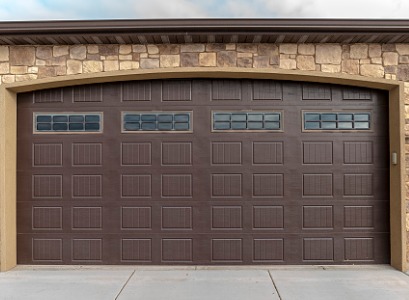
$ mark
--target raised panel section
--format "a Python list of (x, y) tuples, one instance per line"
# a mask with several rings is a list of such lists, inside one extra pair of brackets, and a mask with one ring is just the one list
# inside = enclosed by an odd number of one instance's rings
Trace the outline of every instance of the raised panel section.
[(122, 207), (122, 229), (151, 229), (151, 218), (152, 214), (151, 211), (151, 207)]
[(264, 197), (277, 196), (282, 197), (284, 192), (284, 185), (283, 187), (284, 179), (283, 181), (284, 174), (253, 174), (253, 196), (258, 197)]
[(73, 197), (102, 197), (102, 175), (73, 175), (72, 177), (73, 193)]
[(344, 177), (344, 195), (347, 196), (373, 196), (373, 175), (371, 174), (345, 174)]
[(186, 143), (170, 142), (162, 143), (162, 165), (192, 165), (192, 143), (188, 142)]
[(303, 84), (302, 90), (302, 94), (303, 100), (331, 100), (331, 88), (328, 86), (321, 85), (317, 84)]
[(63, 102), (63, 89), (48, 89), (50, 90), (45, 90), (35, 91), (34, 94), (34, 103), (54, 103)]
[(242, 229), (242, 210), (241, 206), (212, 206), (212, 229)]
[(212, 239), (212, 254), (211, 256), (213, 261), (242, 261), (242, 239)]
[(122, 197), (151, 197), (152, 192), (151, 181), (151, 175), (122, 175)]
[(372, 228), (374, 225), (374, 206), (344, 206), (344, 227), (349, 228)]
[(231, 164), (240, 165), (242, 162), (241, 146), (241, 142), (212, 142), (212, 164)]
[(334, 242), (332, 238), (303, 238), (303, 259), (306, 261), (334, 261)]
[(72, 212), (72, 225), (73, 229), (102, 229), (102, 207), (73, 207)]
[(253, 142), (253, 164), (283, 164), (283, 142)]
[(102, 258), (102, 239), (73, 239), (72, 244), (72, 261), (100, 261)]
[(284, 225), (284, 210), (283, 206), (253, 206), (253, 229), (282, 229)]
[(345, 88), (342, 93), (343, 97), (343, 100), (371, 100), (371, 92), (367, 90), (356, 88)]
[(344, 142), (344, 163), (347, 164), (372, 164), (373, 162), (373, 142)]
[(333, 228), (333, 206), (303, 206), (303, 228), (308, 229), (314, 229)]
[(332, 142), (303, 142), (303, 164), (333, 164), (333, 147)]
[(33, 198), (62, 198), (62, 175), (33, 175)]
[(162, 239), (162, 261), (171, 261), (173, 262), (192, 261), (193, 255), (192, 250), (193, 252), (193, 243), (192, 239)]
[(73, 102), (102, 102), (102, 85), (97, 84), (99, 85), (85, 85), (73, 88)]
[(345, 256), (345, 261), (374, 261), (374, 238), (344, 238)]
[(73, 143), (73, 153), (72, 151), (73, 158), (73, 166), (98, 166), (102, 165), (102, 144), (98, 143)]
[(162, 176), (162, 197), (192, 197), (192, 174), (167, 174)]
[(242, 196), (242, 174), (212, 174), (212, 197), (229, 197)]
[(215, 100), (241, 100), (241, 85), (239, 81), (233, 80), (214, 80), (212, 83), (212, 99)]
[(192, 229), (192, 207), (162, 207), (162, 229)]
[(122, 252), (121, 261), (131, 261), (150, 262), (152, 259), (152, 243), (151, 239), (122, 239)]
[(134, 81), (132, 82), (128, 82), (122, 83), (122, 100), (125, 101), (150, 101), (151, 99), (151, 82), (149, 81)]
[(254, 81), (253, 84), (253, 100), (282, 100), (282, 88), (281, 83), (275, 81), (265, 80), (260, 80), (258, 81)]
[(34, 238), (32, 241), (32, 248), (33, 261), (62, 261), (62, 239), (40, 239)]
[(59, 144), (34, 144), (33, 147), (33, 162), (34, 166), (62, 166), (62, 144), (58, 143)]
[(151, 165), (151, 143), (122, 143), (122, 165)]
[(187, 80), (165, 80), (167, 81), (163, 81), (162, 88), (162, 100), (165, 101), (190, 101), (192, 100), (191, 95), (192, 95), (191, 88), (192, 90), (192, 85), (191, 81)]
[(284, 261), (284, 243), (283, 239), (254, 239), (254, 252), (253, 261)]
[(33, 229), (50, 229), (48, 230), (62, 229), (62, 207), (33, 207)]
[(333, 196), (333, 178), (332, 174), (303, 174), (303, 196)]

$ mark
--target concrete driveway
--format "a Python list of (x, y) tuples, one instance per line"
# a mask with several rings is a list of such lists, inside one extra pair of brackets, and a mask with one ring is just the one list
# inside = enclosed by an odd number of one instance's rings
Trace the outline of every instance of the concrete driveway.
[(0, 299), (28, 299), (37, 300), (56, 299), (95, 300), (113, 299), (126, 300), (135, 299), (152, 300), (156, 299), (177, 300), (200, 300), (204, 299), (221, 300), (253, 300), (282, 299), (286, 300), (309, 299), (340, 299), (354, 300), (371, 299), (394, 300), (409, 299), (409, 278), (406, 274), (399, 272), (388, 266), (342, 266), (282, 267), (167, 267), (41, 267), (20, 266), (9, 272), (0, 274)]

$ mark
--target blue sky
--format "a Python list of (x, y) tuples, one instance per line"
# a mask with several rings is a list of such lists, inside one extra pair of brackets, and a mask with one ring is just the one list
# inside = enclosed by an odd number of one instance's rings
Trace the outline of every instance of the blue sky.
[(115, 0), (7, 0), (0, 0), (0, 21), (21, 20), (91, 19), (125, 19), (178, 18), (372, 18), (395, 19), (409, 19), (409, 0)]

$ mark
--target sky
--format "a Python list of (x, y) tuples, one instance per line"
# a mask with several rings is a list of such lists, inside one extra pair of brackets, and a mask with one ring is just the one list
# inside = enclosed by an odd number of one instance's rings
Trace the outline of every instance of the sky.
[(376, 18), (389, 19), (409, 19), (409, 0), (0, 0), (0, 21), (45, 20), (73, 20), (96, 19), (141, 19), (164, 18), (357, 18), (372, 19)]

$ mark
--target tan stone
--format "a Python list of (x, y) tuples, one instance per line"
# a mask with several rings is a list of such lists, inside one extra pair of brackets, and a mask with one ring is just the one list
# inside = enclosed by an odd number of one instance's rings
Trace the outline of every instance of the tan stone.
[(371, 64), (382, 64), (382, 58), (380, 57), (374, 57), (376, 58), (371, 58), (370, 61)]
[(273, 55), (271, 56), (270, 57), (270, 64), (273, 65), (279, 65), (280, 58), (279, 55)]
[(350, 46), (350, 58), (353, 59), (364, 59), (368, 57), (368, 45), (366, 44), (354, 44)]
[(280, 44), (279, 46), (279, 50), (280, 54), (297, 54), (297, 44)]
[(315, 45), (311, 44), (302, 44), (298, 45), (298, 53), (304, 55), (314, 55), (315, 53)]
[(258, 47), (258, 54), (261, 56), (278, 56), (279, 53), (278, 46), (277, 46), (273, 44), (259, 44)]
[(181, 61), (181, 67), (198, 67), (199, 65), (199, 53), (196, 53), (190, 52), (188, 53), (181, 53), (180, 59)]
[(161, 56), (158, 54), (152, 54), (147, 57), (151, 58), (158, 58)]
[(343, 73), (358, 75), (359, 73), (359, 69), (360, 63), (359, 65), (359, 60), (344, 60), (341, 65), (341, 69)]
[(108, 60), (103, 62), (104, 70), (105, 71), (115, 71), (119, 70), (119, 62), (117, 61), (112, 60)]
[(406, 216), (406, 231), (409, 231), (409, 213), (407, 213)]
[(86, 46), (80, 45), (78, 46), (74, 46), (70, 48), (70, 58), (73, 59), (81, 60), (85, 59), (87, 54), (87, 50)]
[(180, 65), (180, 55), (161, 55), (160, 58), (160, 67), (166, 68), (170, 68), (179, 67)]
[(0, 63), (0, 74), (6, 74), (10, 72), (10, 64), (6, 62), (2, 63)]
[(226, 50), (229, 51), (235, 51), (236, 49), (236, 44), (226, 44)]
[(139, 66), (139, 62), (133, 61), (121, 61), (119, 66), (120, 70), (128, 70), (139, 69), (140, 65)]
[(253, 54), (251, 53), (237, 53), (237, 58), (252, 58), (253, 56)]
[(258, 57), (254, 57), (253, 62), (253, 67), (256, 68), (268, 68), (269, 66), (269, 57), (267, 56), (256, 56)]
[(86, 73), (102, 72), (103, 70), (103, 62), (99, 61), (84, 61), (83, 64), (83, 72)]
[(0, 61), (8, 61), (9, 59), (9, 47), (7, 46), (0, 46)]
[(119, 60), (128, 60), (128, 61), (133, 59), (133, 56), (131, 55), (119, 55)]
[(47, 62), (43, 60), (38, 59), (35, 61), (35, 65), (40, 66), (44, 66), (48, 63)]
[(341, 72), (341, 65), (330, 65), (322, 64), (321, 66), (321, 70), (322, 72), (331, 73), (337, 73)]
[(176, 55), (180, 54), (180, 45), (170, 44), (166, 44), (162, 45), (158, 45), (159, 53), (162, 55)]
[(398, 65), (397, 75), (397, 79), (403, 81), (408, 81), (409, 79), (409, 65)]
[(53, 49), (53, 56), (56, 57), (65, 56), (69, 54), (69, 47), (67, 46), (54, 46)]
[(409, 55), (409, 44), (396, 44), (396, 51), (401, 55)]
[(371, 64), (371, 60), (369, 59), (363, 59), (359, 60), (359, 61), (361, 65), (366, 64)]
[(141, 58), (140, 63), (140, 67), (143, 69), (148, 69), (159, 68), (159, 59), (143, 58)]
[(120, 45), (119, 48), (119, 54), (124, 55), (130, 54), (132, 51), (132, 46), (130, 45)]
[(285, 59), (280, 59), (279, 67), (282, 69), (296, 69), (296, 61), (295, 59), (291, 59), (283, 58)]
[(87, 54), (86, 60), (105, 60), (105, 57), (102, 57), (98, 54)]
[(149, 45), (147, 46), (148, 54), (159, 54), (159, 48), (155, 45)]
[(147, 52), (147, 49), (145, 45), (133, 45), (132, 47), (132, 51), (136, 53), (142, 53)]
[(320, 44), (316, 46), (316, 63), (323, 64), (340, 64), (341, 62), (342, 49), (340, 45), (328, 44)]
[(99, 46), (97, 45), (89, 45), (88, 44), (87, 49), (88, 54), (99, 54)]
[(237, 52), (240, 52), (238, 55), (238, 57), (244, 57), (239, 55), (240, 54), (244, 53), (249, 54), (253, 53), (254, 54), (258, 52), (258, 45), (256, 44), (252, 44), (248, 43), (250, 44), (237, 44)]
[(10, 73), (13, 74), (17, 75), (18, 74), (23, 74), (27, 73), (28, 69), (28, 67), (26, 66), (11, 66), (10, 69)]
[(183, 53), (184, 52), (192, 52), (197, 53), (206, 51), (205, 50), (205, 45), (203, 44), (182, 44), (181, 47), (180, 51)]
[(11, 83), (15, 82), (15, 75), (3, 75), (2, 78), (2, 82), (5, 83)]
[(250, 57), (240, 57), (242, 58), (237, 58), (237, 66), (241, 68), (252, 68), (253, 66), (253, 59)]
[(146, 53), (141, 53), (140, 56), (140, 58), (148, 58), (148, 54)]
[(206, 44), (206, 51), (209, 52), (217, 52), (226, 50), (226, 45), (222, 43), (216, 43), (212, 44)]
[(49, 60), (46, 61), (48, 65), (59, 66), (65, 66), (66, 64), (66, 58), (65, 56), (62, 56), (58, 57), (53, 57)]
[(68, 75), (77, 74), (81, 74), (83, 69), (81, 61), (73, 60), (68, 60), (67, 63), (67, 73)]
[(296, 60), (297, 64), (297, 69), (304, 70), (315, 70), (315, 60), (313, 56), (309, 56), (299, 55)]
[[(38, 78), (40, 78), (55, 77), (57, 75), (56, 70), (56, 68), (51, 66), (40, 66), (38, 72)], [(17, 77), (16, 78), (17, 80)]]
[(20, 66), (24, 66), (33, 65), (35, 61), (35, 47), (19, 46), (11, 46), (10, 49), (10, 64), (13, 65)]
[(215, 66), (216, 66), (216, 53), (200, 53), (199, 56), (199, 62), (200, 66), (208, 67)]
[(382, 48), (381, 45), (375, 44), (370, 44), (369, 47), (369, 57), (372, 58), (377, 58), (381, 57), (382, 52)]
[(393, 66), (398, 64), (398, 54), (394, 52), (384, 52), (382, 56), (383, 56), (383, 62), (384, 66)]
[(236, 66), (237, 59), (237, 55), (235, 51), (221, 51), (217, 53), (217, 66), (222, 67), (232, 67)]
[(40, 46), (36, 48), (36, 56), (37, 58), (47, 60), (52, 58), (53, 56), (53, 52), (52, 47), (46, 46)]
[(400, 56), (399, 59), (399, 63), (402, 64), (409, 64), (409, 56)]
[(384, 76), (384, 69), (382, 66), (378, 65), (365, 64), (360, 66), (360, 73), (361, 75), (370, 77), (383, 78)]
[(55, 67), (57, 76), (59, 76), (66, 75), (67, 73), (67, 68), (64, 64), (64, 66), (57, 66)]
[(15, 80), (17, 82), (32, 80), (34, 80), (38, 78), (39, 77), (35, 74), (26, 74), (24, 75), (16, 75)]

